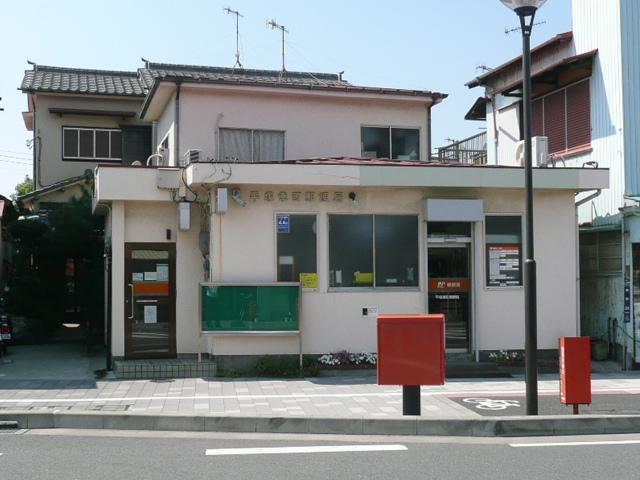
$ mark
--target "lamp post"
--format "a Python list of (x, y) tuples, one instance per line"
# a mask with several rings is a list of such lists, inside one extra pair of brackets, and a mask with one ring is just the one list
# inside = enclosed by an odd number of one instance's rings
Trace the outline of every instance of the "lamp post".
[(522, 94), (525, 166), (526, 215), (526, 230), (525, 247), (526, 259), (524, 265), (525, 319), (525, 370), (526, 392), (526, 415), (538, 415), (537, 354), (537, 316), (536, 293), (536, 265), (534, 253), (533, 202), (531, 128), (532, 123), (530, 38), (536, 11), (544, 4), (546, 0), (499, 0), (505, 5), (516, 12), (519, 18), (522, 32), (523, 50), (522, 60), (523, 64)]

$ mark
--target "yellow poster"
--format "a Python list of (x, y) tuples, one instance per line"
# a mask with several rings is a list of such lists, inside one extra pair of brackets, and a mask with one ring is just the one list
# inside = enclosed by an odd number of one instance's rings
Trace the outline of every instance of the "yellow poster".
[(299, 277), (301, 286), (303, 288), (307, 288), (314, 289), (318, 288), (318, 273), (300, 273)]

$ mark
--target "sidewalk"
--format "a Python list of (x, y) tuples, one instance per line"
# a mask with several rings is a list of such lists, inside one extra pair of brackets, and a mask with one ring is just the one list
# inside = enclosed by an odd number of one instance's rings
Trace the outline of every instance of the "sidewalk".
[(419, 418), (403, 417), (401, 387), (375, 385), (376, 377), (344, 377), (296, 379), (216, 379), (128, 380), (94, 380), (87, 373), (87, 364), (79, 367), (74, 374), (68, 371), (64, 379), (21, 378), (15, 363), (0, 365), (0, 420), (18, 420), (22, 427), (73, 425), (88, 428), (130, 428), (205, 429), (255, 431), (269, 425), (277, 425), (276, 431), (312, 429), (324, 424), (325, 433), (364, 433), (364, 424), (376, 426), (378, 433), (418, 432), (420, 424), (437, 426), (441, 435), (479, 434), (504, 434), (504, 424), (525, 425), (528, 430), (556, 433), (558, 421), (584, 430), (588, 424), (595, 434), (622, 428), (640, 432), (640, 372), (594, 374), (592, 384), (594, 399), (590, 407), (581, 407), (582, 415), (573, 417), (571, 408), (560, 404), (558, 375), (539, 375), (540, 414), (553, 417), (524, 417), (524, 378), (502, 379), (454, 379), (441, 386), (422, 386), (422, 414)]

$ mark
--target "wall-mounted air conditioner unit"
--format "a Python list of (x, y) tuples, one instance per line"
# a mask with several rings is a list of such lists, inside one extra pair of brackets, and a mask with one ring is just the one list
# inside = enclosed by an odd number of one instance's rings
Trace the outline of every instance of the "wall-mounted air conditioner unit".
[(185, 166), (190, 164), (193, 163), (197, 163), (201, 161), (201, 151), (196, 149), (190, 149), (185, 152), (185, 153), (182, 160), (181, 166)]
[[(537, 167), (543, 167), (547, 166), (549, 160), (548, 145), (548, 137), (544, 136), (534, 136), (532, 139), (532, 166)], [(524, 140), (517, 142), (516, 144), (515, 151), (516, 165), (523, 167), (525, 166), (524, 151)]]

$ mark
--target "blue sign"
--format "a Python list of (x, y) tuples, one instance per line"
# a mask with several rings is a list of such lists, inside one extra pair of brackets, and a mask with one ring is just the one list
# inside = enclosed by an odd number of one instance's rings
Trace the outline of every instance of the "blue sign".
[(625, 282), (624, 291), (624, 323), (630, 323), (631, 319), (631, 290), (629, 282)]
[(290, 233), (290, 215), (286, 214), (278, 214), (276, 218), (277, 220), (277, 233)]

